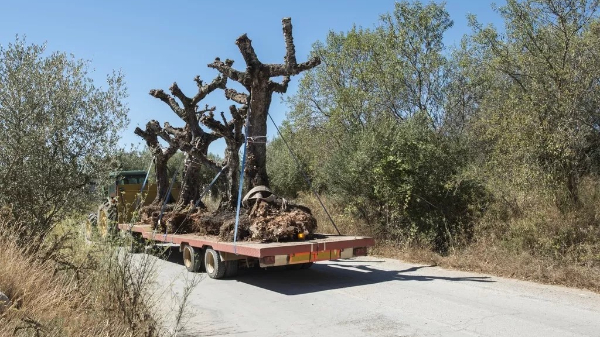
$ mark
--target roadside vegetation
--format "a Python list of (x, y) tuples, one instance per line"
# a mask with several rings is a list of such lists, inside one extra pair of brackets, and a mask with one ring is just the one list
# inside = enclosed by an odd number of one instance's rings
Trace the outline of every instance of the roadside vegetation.
[[(454, 23), (442, 3), (399, 2), (371, 28), (355, 27), (346, 32), (330, 32), (326, 40), (316, 42), (307, 63), (298, 68), (292, 42), (290, 20), (283, 20), (287, 64), (266, 75), (287, 74), (282, 82), (255, 89), (268, 104), (274, 92), (285, 92), (291, 75), (303, 73), (297, 93), (288, 98), (289, 112), (280, 136), (267, 143), (266, 173), (263, 167), (264, 143), (256, 143), (251, 153), (260, 154), (252, 184), (269, 184), (274, 193), (295, 199), (312, 210), (322, 232), (335, 232), (303, 176), (303, 170), (312, 178), (312, 188), (320, 193), (342, 232), (377, 237), (376, 254), (511, 277), (586, 288), (600, 292), (600, 58), (600, 4), (593, 0), (507, 0), (506, 5), (497, 9), (504, 19), (504, 27), (485, 26), (470, 16), (471, 32), (456, 46), (444, 46), (443, 38)], [(127, 253), (113, 241), (87, 245), (79, 233), (85, 214), (96, 209), (110, 171), (148, 168), (151, 152), (118, 150), (119, 136), (128, 122), (124, 76), (116, 71), (101, 86), (91, 80), (88, 63), (18, 38), (0, 49), (0, 290), (9, 300), (0, 300), (0, 336), (150, 336), (164, 334), (153, 295), (154, 258)], [(171, 156), (160, 177), (169, 177), (186, 162), (194, 181), (188, 192), (193, 195), (216, 174), (180, 152)], [(231, 159), (231, 168), (238, 168), (242, 115), (235, 122), (236, 134), (225, 158), (207, 156), (208, 146), (196, 156), (210, 164)], [(199, 279), (194, 278), (183, 291), (171, 335), (182, 331), (184, 305)], [(184, 97), (190, 126), (200, 128), (200, 122), (217, 123), (210, 108), (201, 122), (192, 101)], [(237, 192), (232, 175), (215, 187), (232, 208)], [(217, 58), (210, 66), (230, 74), (231, 63)], [(152, 95), (168, 101), (165, 92), (158, 90)], [(288, 154), (287, 143), (298, 157), (298, 163)], [(262, 127), (269, 107), (262, 106)], [(224, 204), (213, 201), (211, 211)], [(250, 46), (245, 34), (239, 40)]]
[(0, 184), (0, 290), (7, 299), (0, 300), (0, 336), (150, 336), (162, 334), (153, 298), (154, 258), (146, 255), (135, 257), (119, 248), (114, 240), (87, 245), (79, 233), (86, 214), (95, 209), (104, 178), (114, 167), (118, 136), (127, 122), (127, 108), (121, 101), (127, 96), (123, 76), (117, 73), (108, 76), (105, 84), (96, 87), (88, 72), (88, 63), (59, 52), (48, 53), (44, 46), (29, 44), (19, 36), (15, 42), (0, 47)]
[[(442, 3), (400, 2), (372, 28), (355, 27), (348, 32), (330, 32), (326, 40), (315, 43), (312, 54), (321, 58), (322, 64), (304, 75), (297, 93), (288, 100), (290, 110), (282, 128), (283, 137), (292, 146), (304, 171), (313, 179), (313, 187), (323, 195), (345, 233), (372, 235), (378, 239), (377, 254), (513, 277), (587, 288), (600, 292), (600, 65), (600, 24), (597, 1), (510, 0), (497, 10), (505, 20), (503, 28), (480, 24), (475, 16), (469, 18), (472, 31), (456, 46), (445, 46), (442, 39), (453, 23)], [(273, 190), (289, 197), (298, 197), (318, 215), (320, 209), (280, 136), (269, 144), (268, 168)], [(319, 227), (327, 229), (328, 219), (320, 216)]]
[(78, 233), (71, 231), (79, 225), (72, 221), (63, 222), (58, 226), (61, 230), (45, 237), (29, 237), (26, 245), (19, 245), (20, 233), (27, 225), (10, 217), (9, 210), (5, 209), (0, 217), (0, 262), (0, 289), (10, 300), (10, 304), (4, 304), (0, 310), (0, 336), (152, 336), (160, 334), (162, 329), (155, 314), (151, 281), (155, 273), (153, 257), (144, 255), (137, 257), (123, 252), (110, 243), (86, 246)]

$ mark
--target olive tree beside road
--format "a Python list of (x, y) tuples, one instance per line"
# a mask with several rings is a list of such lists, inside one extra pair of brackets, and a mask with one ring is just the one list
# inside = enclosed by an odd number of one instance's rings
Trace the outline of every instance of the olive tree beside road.
[(115, 151), (121, 130), (126, 126), (128, 109), (122, 100), (127, 96), (123, 75), (116, 72), (107, 76), (107, 83), (100, 87), (96, 86), (90, 76), (89, 63), (61, 52), (47, 52), (45, 45), (28, 44), (25, 39), (17, 37), (16, 41), (0, 46), (0, 202), (4, 213), (12, 209), (12, 215), (27, 225), (28, 233), (43, 234), (64, 216), (88, 207), (93, 191), (93, 184), (109, 170), (109, 158)]

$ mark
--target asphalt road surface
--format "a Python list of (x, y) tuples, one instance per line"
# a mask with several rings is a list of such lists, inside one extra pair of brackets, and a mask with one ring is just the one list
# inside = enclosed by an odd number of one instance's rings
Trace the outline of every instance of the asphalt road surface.
[[(181, 254), (174, 250), (169, 260), (158, 260), (160, 304), (166, 313), (174, 313), (176, 295), (181, 296), (185, 285), (195, 276), (204, 277), (192, 291), (184, 318), (185, 328), (178, 335), (245, 336), (600, 336), (600, 295), (583, 290), (544, 285), (478, 274), (405, 263), (397, 260), (368, 257), (319, 263), (308, 270), (244, 270), (234, 279), (214, 280), (203, 274), (188, 273), (181, 263)], [(173, 325), (171, 320), (167, 320), (167, 327)]]

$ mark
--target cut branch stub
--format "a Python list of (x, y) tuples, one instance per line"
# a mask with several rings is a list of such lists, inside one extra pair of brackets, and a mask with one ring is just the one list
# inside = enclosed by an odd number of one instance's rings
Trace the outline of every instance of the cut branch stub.
[(227, 77), (218, 76), (218, 77), (214, 79), (211, 83), (207, 85), (203, 85), (198, 75), (194, 79), (198, 86), (198, 91), (192, 100), (191, 104), (194, 106), (196, 105), (210, 93), (217, 89), (217, 88), (224, 89), (226, 88), (227, 81)]
[(246, 73), (236, 70), (232, 68), (233, 62), (232, 60), (228, 59), (223, 63), (218, 56), (213, 63), (206, 65), (209, 67), (217, 70), (225, 76), (230, 79), (239, 82), (245, 86), (248, 82), (246, 79)]
[[(135, 134), (143, 138), (154, 157), (154, 164), (156, 176), (157, 188), (157, 194), (152, 204), (160, 204), (167, 198), (168, 188), (167, 163), (170, 158), (176, 153), (178, 146), (171, 137), (169, 137), (161, 127), (159, 122), (155, 120), (151, 120), (146, 125), (145, 131), (138, 127), (134, 131)], [(162, 138), (167, 142), (168, 146), (163, 148), (158, 141), (158, 137)]]
[[(224, 63), (218, 58), (208, 66), (217, 70), (227, 77), (242, 84), (248, 90), (249, 94), (241, 94), (231, 89), (225, 90), (226, 97), (240, 104), (247, 104), (249, 108), (248, 124), (248, 137), (257, 140), (263, 140), (267, 134), (267, 116), (273, 93), (285, 93), (288, 88), (290, 77), (317, 66), (321, 61), (317, 56), (304, 63), (297, 64), (295, 47), (293, 40), (291, 18), (283, 18), (282, 23), (283, 33), (286, 46), (286, 52), (283, 64), (262, 64), (256, 54), (251, 41), (245, 33), (235, 41), (246, 63), (246, 71), (242, 72), (232, 68), (233, 62), (229, 60)], [(266, 143), (261, 141), (248, 144), (246, 174), (247, 189), (260, 185), (268, 186), (269, 182), (266, 170)], [(271, 78), (281, 76), (285, 77), (281, 83), (271, 80)]]
[(150, 90), (150, 95), (161, 100), (169, 106), (175, 114), (182, 118), (185, 115), (183, 110), (179, 105), (175, 99), (171, 96), (167, 94), (161, 89), (152, 89), (154, 90)]
[(248, 69), (253, 69), (259, 67), (261, 64), (256, 54), (252, 45), (251, 41), (246, 34), (241, 35), (236, 41), (236, 45), (237, 45), (246, 63), (247, 67), (247, 73), (251, 73)]
[(297, 62), (295, 54), (295, 46), (293, 42), (292, 29), (291, 19), (290, 17), (282, 19), (283, 31), (285, 41), (286, 45), (286, 54), (284, 58), (284, 61), (287, 67), (287, 71), (291, 73), (293, 68), (297, 66)]
[(248, 95), (245, 93), (240, 93), (233, 89), (227, 89), (226, 88), (225, 93), (226, 98), (240, 104), (245, 105), (249, 104), (248, 99)]

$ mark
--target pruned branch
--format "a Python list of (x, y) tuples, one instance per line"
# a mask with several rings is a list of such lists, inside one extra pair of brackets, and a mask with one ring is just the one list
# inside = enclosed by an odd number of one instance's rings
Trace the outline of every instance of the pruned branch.
[(248, 108), (249, 107), (245, 105), (238, 109), (235, 105), (231, 105), (229, 108), (232, 116), (234, 120), (239, 121), (244, 121), (245, 119)]
[(321, 61), (319, 57), (313, 57), (309, 60), (301, 64), (297, 64), (295, 46), (293, 40), (291, 19), (290, 17), (282, 19), (283, 34), (286, 46), (286, 54), (284, 58), (284, 64), (271, 64), (265, 65), (268, 70), (270, 77), (297, 75), (303, 71), (311, 69), (319, 65)]
[(208, 104), (204, 106), (206, 107), (205, 108), (196, 112), (197, 114), (202, 115), (209, 112), (212, 112), (216, 111), (216, 107), (215, 106), (211, 107), (210, 108)]
[(321, 64), (320, 58), (315, 56), (309, 60), (293, 67), (288, 69), (288, 66), (285, 64), (269, 64), (264, 66), (269, 70), (269, 74), (271, 77), (282, 76), (289, 76), (296, 75), (304, 71), (309, 70)]
[(248, 95), (244, 93), (240, 93), (233, 89), (227, 89), (226, 88), (225, 93), (226, 98), (240, 104), (244, 105), (248, 104)]
[(269, 90), (273, 92), (282, 93), (286, 93), (290, 80), (290, 76), (285, 76), (281, 84), (274, 81), (269, 80)]
[(179, 99), (180, 102), (182, 102), (184, 109), (188, 108), (191, 104), (191, 99), (184, 94), (178, 86), (176, 82), (175, 81), (169, 89), (171, 91), (172, 95)]
[(222, 112), (220, 113), (222, 120), (223, 124), (227, 126), (228, 125), (230, 124), (228, 123), (226, 118), (224, 114), (224, 112)]
[(149, 94), (154, 97), (159, 99), (168, 105), (176, 114), (182, 118), (185, 116), (184, 110), (181, 107), (173, 97), (167, 94), (161, 89), (152, 89), (154, 90), (150, 90)]
[(225, 62), (223, 62), (217, 57), (214, 62), (207, 65), (209, 67), (217, 70), (228, 78), (237, 82), (244, 83), (246, 78), (246, 73), (236, 70), (233, 67), (232, 69), (233, 61), (227, 58)]
[(200, 119), (201, 123), (214, 132), (224, 137), (231, 137), (232, 135), (233, 128), (230, 128), (227, 122), (223, 123), (219, 121), (214, 118), (214, 114), (211, 110), (208, 114), (204, 114)]
[(219, 75), (208, 85), (204, 85), (199, 76), (195, 76), (194, 80), (197, 84), (198, 88), (198, 92), (191, 101), (191, 103), (194, 107), (200, 101), (205, 98), (208, 94), (212, 92), (218, 88), (225, 89), (227, 82), (227, 77), (223, 77)]
[(241, 53), (248, 68), (252, 68), (259, 67), (261, 64), (252, 46), (252, 42), (245, 33), (236, 40), (236, 44), (238, 47)]
[(187, 141), (187, 137), (188, 135), (183, 128), (172, 127), (168, 122), (164, 122), (164, 131), (174, 136), (177, 142), (181, 142), (183, 140)]
[(288, 72), (292, 72), (292, 69), (296, 67), (297, 65), (296, 57), (295, 52), (295, 46), (293, 42), (292, 29), (291, 18), (287, 17), (282, 19), (283, 31), (285, 41), (286, 45), (286, 54), (284, 58), (284, 62), (286, 66)]

